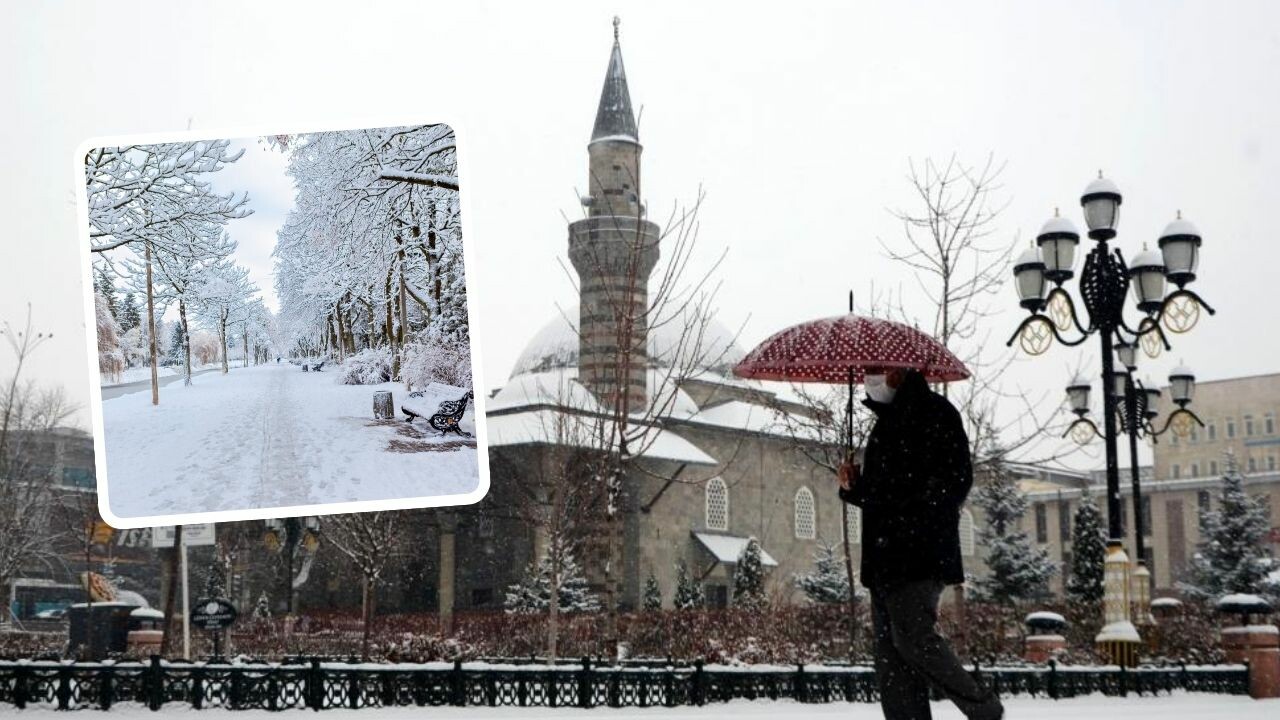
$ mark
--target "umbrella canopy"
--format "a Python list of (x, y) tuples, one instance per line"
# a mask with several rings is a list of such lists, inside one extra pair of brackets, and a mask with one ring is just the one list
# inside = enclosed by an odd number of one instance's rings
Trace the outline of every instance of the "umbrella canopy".
[(949, 382), (968, 378), (970, 374), (961, 361), (937, 340), (914, 328), (894, 321), (864, 317), (850, 313), (811, 321), (790, 327), (773, 335), (750, 352), (733, 369), (735, 375), (751, 379), (840, 384), (862, 382), (867, 371), (881, 371), (898, 368), (920, 370), (929, 382)]

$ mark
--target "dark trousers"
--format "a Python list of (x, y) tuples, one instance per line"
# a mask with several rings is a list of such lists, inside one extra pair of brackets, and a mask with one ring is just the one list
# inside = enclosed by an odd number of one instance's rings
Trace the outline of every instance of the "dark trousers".
[(918, 581), (888, 588), (873, 588), (871, 592), (873, 629), (875, 638), (875, 664), (885, 720), (930, 720), (929, 690), (931, 684), (943, 691), (970, 720), (998, 720), (1003, 717), (1002, 705), (994, 693), (978, 684), (963, 667), (947, 642), (936, 630), (937, 607), (944, 584), (934, 581)]

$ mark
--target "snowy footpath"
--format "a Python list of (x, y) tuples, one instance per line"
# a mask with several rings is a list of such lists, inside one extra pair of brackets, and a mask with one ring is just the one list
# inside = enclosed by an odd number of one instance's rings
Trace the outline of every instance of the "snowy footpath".
[[(196, 710), (170, 705), (155, 713), (138, 706), (117, 706), (104, 715), (129, 720), (146, 720), (174, 716), (198, 720), (266, 720), (299, 711), (324, 720), (410, 720), (420, 718), (466, 719), (493, 718), (510, 720), (601, 717), (617, 720), (740, 720), (792, 718), (841, 718), (847, 720), (870, 720), (883, 718), (878, 705), (860, 703), (802, 704), (759, 700), (733, 702), (700, 707), (596, 709), (592, 710), (504, 707), (410, 707), (324, 710), (319, 713), (307, 710), (277, 712), (261, 711)], [(1234, 720), (1258, 720), (1280, 718), (1280, 700), (1255, 701), (1246, 697), (1204, 694), (1176, 694), (1171, 696), (1115, 698), (1098, 696), (1061, 700), (1012, 698), (1006, 701), (1006, 720), (1182, 720), (1208, 720), (1219, 718)], [(948, 703), (933, 703), (934, 720), (962, 720), (963, 715)], [(53, 709), (32, 709), (12, 712), (14, 717), (40, 716), (59, 717)], [(91, 717), (105, 713), (82, 711)]]
[[(353, 501), (411, 498), (468, 493), (479, 485), (475, 439), (442, 437), (421, 419), (406, 423), (397, 406), (407, 394), (400, 383), (357, 386), (337, 384), (337, 372), (304, 373), (295, 365), (273, 363), (200, 375), (189, 388), (177, 382), (162, 387), (159, 406), (151, 406), (150, 392), (135, 392), (103, 400), (108, 492), (111, 511), (122, 517), (280, 507)], [(373, 420), (372, 399), (375, 390), (392, 390), (397, 407), (397, 420)], [(471, 409), (463, 421), (464, 430), (474, 430)]]

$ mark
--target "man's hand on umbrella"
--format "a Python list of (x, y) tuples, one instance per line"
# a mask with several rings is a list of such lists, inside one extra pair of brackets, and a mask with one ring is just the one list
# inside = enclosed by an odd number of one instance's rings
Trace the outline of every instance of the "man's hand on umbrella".
[(845, 461), (838, 470), (838, 477), (840, 488), (846, 491), (850, 491), (856, 482), (858, 477), (859, 467), (852, 459)]

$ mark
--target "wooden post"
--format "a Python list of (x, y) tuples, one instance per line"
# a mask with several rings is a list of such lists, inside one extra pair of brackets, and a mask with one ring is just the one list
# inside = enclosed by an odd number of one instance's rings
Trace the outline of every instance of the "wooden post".
[(386, 420), (390, 420), (394, 419), (394, 404), (392, 391), (375, 391), (373, 398), (373, 410), (375, 419)]

